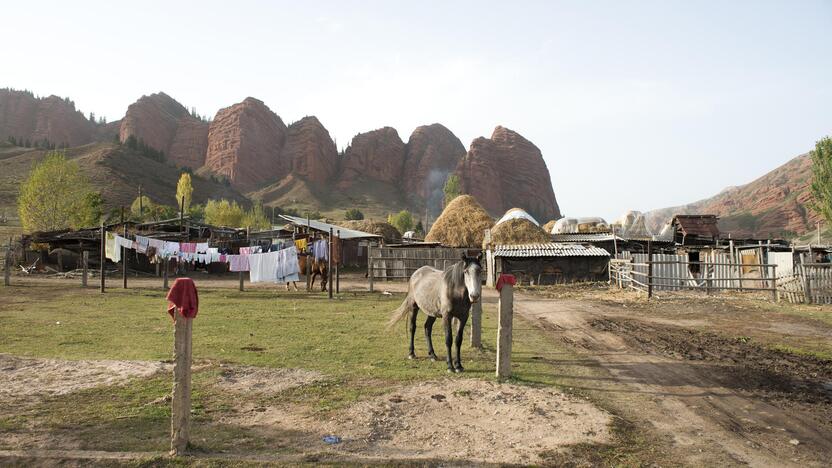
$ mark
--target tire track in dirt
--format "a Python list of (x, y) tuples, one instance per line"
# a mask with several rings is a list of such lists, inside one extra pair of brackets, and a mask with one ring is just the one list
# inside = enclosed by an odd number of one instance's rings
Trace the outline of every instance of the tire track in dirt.
[(815, 419), (794, 407), (784, 409), (754, 395), (746, 394), (725, 386), (725, 376), (715, 376), (714, 372), (725, 370), (644, 352), (615, 331), (600, 330), (592, 327), (592, 321), (621, 316), (621, 311), (586, 301), (544, 299), (520, 293), (515, 301), (516, 312), (594, 360), (613, 377), (609, 380), (593, 380), (585, 389), (607, 393), (612, 401), (644, 424), (671, 438), (674, 452), (688, 465), (748, 464), (754, 466), (827, 466), (832, 460), (832, 434)]

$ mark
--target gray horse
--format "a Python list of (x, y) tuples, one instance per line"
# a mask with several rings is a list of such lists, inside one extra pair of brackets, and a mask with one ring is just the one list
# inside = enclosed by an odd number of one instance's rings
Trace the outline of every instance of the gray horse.
[[(463, 337), (463, 331), (468, 318), (471, 304), (477, 302), (481, 295), (481, 263), (482, 254), (472, 258), (463, 254), (461, 260), (443, 271), (427, 266), (421, 267), (410, 277), (407, 296), (399, 308), (394, 311), (387, 328), (389, 328), (409, 314), (408, 328), (409, 338), (409, 359), (415, 359), (414, 340), (417, 313), (421, 309), (427, 316), (424, 326), (429, 358), (434, 361), (437, 359), (432, 343), (431, 333), (435, 320), (441, 317), (445, 334), (445, 341), (447, 352), (447, 364), (449, 372), (463, 372), (460, 350)], [(455, 341), (456, 351), (456, 360), (452, 363), (452, 319), (457, 319), (458, 325)]]

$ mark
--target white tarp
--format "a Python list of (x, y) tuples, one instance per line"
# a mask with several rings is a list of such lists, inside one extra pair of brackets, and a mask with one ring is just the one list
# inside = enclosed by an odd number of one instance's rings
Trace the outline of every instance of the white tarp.
[(649, 238), (653, 236), (647, 227), (644, 214), (638, 211), (627, 211), (617, 220), (613, 223), (616, 227), (616, 234), (626, 238)]
[(552, 229), (551, 234), (563, 234), (586, 233), (609, 232), (609, 226), (603, 218), (597, 217), (583, 217), (581, 218), (562, 218), (556, 222)]
[(521, 209), (517, 208), (512, 208), (505, 213), (502, 218), (495, 223), (495, 226), (500, 224), (506, 221), (514, 219), (525, 219), (530, 221), (539, 227), (539, 223), (529, 214), (525, 211)]

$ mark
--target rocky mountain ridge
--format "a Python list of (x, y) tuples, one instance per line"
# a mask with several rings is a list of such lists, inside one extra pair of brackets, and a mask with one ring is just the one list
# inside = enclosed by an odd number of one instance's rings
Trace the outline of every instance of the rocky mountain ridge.
[(457, 137), (440, 123), (417, 127), (405, 143), (394, 128), (385, 127), (356, 135), (341, 155), (329, 133), (317, 117), (309, 116), (288, 125), (262, 101), (251, 97), (218, 111), (212, 121), (207, 122), (191, 113), (173, 98), (162, 92), (142, 97), (129, 106), (122, 121), (106, 125), (92, 122), (74, 109), (71, 101), (55, 97), (38, 100), (23, 92), (9, 90), (0, 95), (0, 137), (16, 135), (30, 139), (43, 135), (51, 141), (66, 141), (69, 146), (112, 140), (116, 133), (123, 143), (132, 137), (165, 154), (168, 163), (226, 181), (235, 189), (272, 206), (289, 207), (312, 199), (310, 206), (345, 207), (359, 206), (368, 199), (388, 204), (391, 208), (405, 207), (433, 219), (441, 212), (444, 184), (450, 174), (459, 174), (464, 192), (473, 194), (494, 217), (513, 207), (524, 208), (543, 222), (560, 216), (548, 170), (539, 149), (517, 133), (499, 126), (489, 139), (477, 138), (467, 152)]

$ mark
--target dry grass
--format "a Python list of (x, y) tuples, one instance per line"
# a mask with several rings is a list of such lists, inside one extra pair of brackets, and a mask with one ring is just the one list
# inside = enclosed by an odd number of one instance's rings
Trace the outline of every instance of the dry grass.
[(556, 220), (550, 220), (542, 226), (542, 229), (547, 233), (551, 234), (553, 228), (556, 222)]
[(450, 247), (480, 248), (483, 242), (484, 231), (493, 225), (494, 221), (471, 195), (462, 195), (457, 197), (448, 204), (431, 228), (425, 239), (428, 242), (439, 242), (443, 245)]
[(505, 221), (492, 228), (491, 235), (493, 244), (504, 244), (502, 245), (537, 243), (542, 243), (551, 242), (551, 236), (543, 229), (526, 219), (514, 219)]
[(395, 227), (388, 223), (369, 220), (354, 220), (338, 223), (344, 227), (378, 235), (381, 235), (386, 242), (396, 242), (401, 240), (401, 234)]

